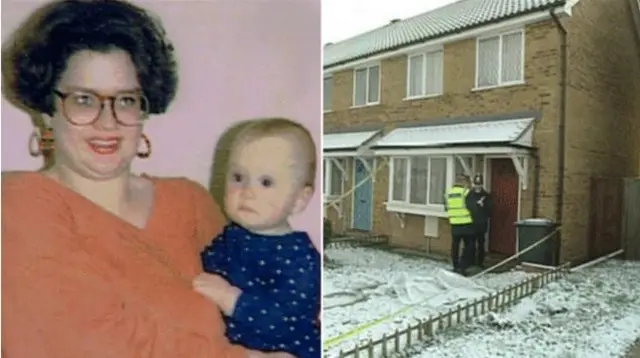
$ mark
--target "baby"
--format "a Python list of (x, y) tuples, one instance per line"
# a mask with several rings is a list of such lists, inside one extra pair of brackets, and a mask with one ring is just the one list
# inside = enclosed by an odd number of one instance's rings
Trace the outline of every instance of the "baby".
[(320, 332), (315, 323), (320, 307), (321, 260), (307, 233), (292, 230), (288, 222), (288, 217), (304, 211), (313, 193), (316, 170), (316, 148), (308, 131), (301, 125), (287, 119), (275, 118), (249, 122), (238, 134), (231, 145), (224, 205), (227, 216), (231, 221), (201, 254), (204, 272), (194, 280), (194, 288), (219, 306), (225, 317), (228, 338), (233, 342), (254, 350), (287, 352), (299, 358), (319, 358), (321, 354)]

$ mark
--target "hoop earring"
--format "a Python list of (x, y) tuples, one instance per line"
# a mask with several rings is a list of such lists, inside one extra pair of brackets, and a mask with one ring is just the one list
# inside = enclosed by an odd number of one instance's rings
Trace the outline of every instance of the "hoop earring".
[(145, 134), (141, 134), (141, 139), (144, 143), (147, 149), (144, 153), (139, 151), (137, 153), (137, 157), (145, 159), (149, 157), (151, 157), (150, 156), (152, 152), (152, 147), (151, 142)]
[(34, 130), (29, 137), (28, 142), (28, 148), (29, 154), (33, 157), (37, 157), (41, 155), (42, 154), (40, 142), (40, 137), (37, 132), (38, 131)]
[[(29, 138), (28, 144), (29, 154), (34, 157), (37, 157), (44, 154), (45, 155), (49, 154), (54, 148), (54, 139), (52, 129), (48, 128), (44, 128), (41, 135), (38, 135), (37, 129), (33, 131)], [(34, 141), (36, 143), (36, 147), (34, 150)]]

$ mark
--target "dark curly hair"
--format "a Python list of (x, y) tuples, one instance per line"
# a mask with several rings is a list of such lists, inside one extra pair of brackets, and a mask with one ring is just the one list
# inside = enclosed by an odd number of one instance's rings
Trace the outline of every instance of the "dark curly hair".
[(105, 52), (115, 49), (125, 50), (129, 54), (137, 71), (137, 75), (143, 91), (149, 102), (149, 113), (154, 114), (164, 113), (175, 96), (178, 81), (177, 68), (173, 47), (167, 38), (162, 24), (145, 10), (125, 1), (119, 0), (60, 0), (48, 4), (36, 10), (8, 40), (3, 44), (2, 53), (3, 92), (11, 102), (29, 111), (52, 115), (55, 111), (53, 92), (62, 74), (66, 69), (68, 59), (78, 51), (87, 50)]

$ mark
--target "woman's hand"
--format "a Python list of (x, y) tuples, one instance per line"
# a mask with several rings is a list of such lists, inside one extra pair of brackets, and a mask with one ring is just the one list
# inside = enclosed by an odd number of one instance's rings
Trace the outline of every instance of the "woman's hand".
[(230, 316), (232, 315), (237, 301), (242, 291), (238, 288), (228, 283), (225, 279), (218, 275), (205, 273), (202, 273), (193, 280), (193, 287), (195, 291), (215, 302), (226, 316)]
[(273, 352), (271, 353), (267, 353), (267, 357), (270, 358), (298, 358), (293, 355), (285, 352)]
[(248, 358), (298, 358), (293, 355), (289, 353), (281, 352), (268, 352), (254, 351), (250, 350), (249, 353)]

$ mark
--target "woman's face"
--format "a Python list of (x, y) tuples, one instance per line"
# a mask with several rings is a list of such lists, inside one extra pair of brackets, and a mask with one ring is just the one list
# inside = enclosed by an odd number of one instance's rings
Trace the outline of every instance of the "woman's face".
[[(50, 118), (55, 140), (55, 158), (57, 167), (61, 165), (89, 179), (104, 180), (116, 177), (128, 171), (131, 163), (136, 154), (142, 129), (141, 125), (123, 126), (116, 121), (110, 99), (105, 102), (97, 120), (91, 125), (75, 125), (65, 118), (62, 97), (55, 95), (55, 117)], [(119, 49), (107, 52), (79, 51), (69, 58), (66, 71), (62, 75), (55, 90), (63, 94), (74, 92), (89, 92), (105, 97), (125, 93), (132, 93), (140, 90), (136, 69), (128, 53)], [(85, 97), (78, 97), (75, 102), (84, 105)]]

